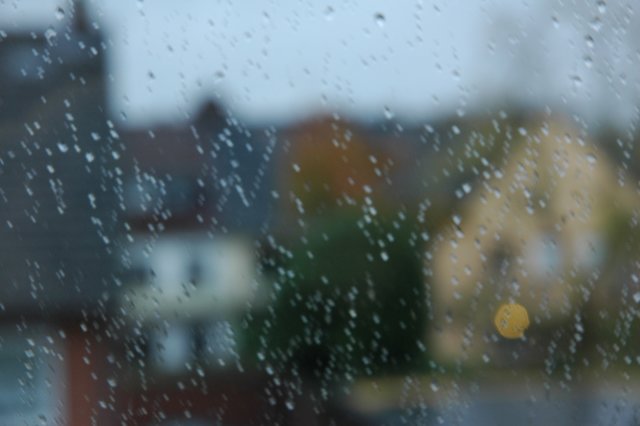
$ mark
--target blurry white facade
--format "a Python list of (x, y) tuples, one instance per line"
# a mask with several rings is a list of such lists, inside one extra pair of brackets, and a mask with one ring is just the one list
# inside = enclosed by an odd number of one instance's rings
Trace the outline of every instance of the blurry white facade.
[(135, 276), (131, 279), (130, 286), (122, 297), (122, 306), (131, 320), (141, 325), (148, 339), (150, 357), (156, 366), (168, 372), (180, 372), (189, 362), (199, 359), (223, 366), (237, 357), (236, 327), (242, 312), (253, 299), (257, 286), (254, 254), (250, 242), (240, 237), (222, 236), (212, 238), (205, 233), (181, 232), (154, 238), (144, 236), (134, 239), (128, 250), (132, 269)]

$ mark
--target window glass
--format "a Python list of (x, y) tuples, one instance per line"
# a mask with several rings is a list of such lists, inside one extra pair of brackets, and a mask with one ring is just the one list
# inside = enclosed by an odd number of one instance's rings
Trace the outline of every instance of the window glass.
[(628, 0), (496, 0), (464, 3), (435, 0), (257, 1), (0, 0), (0, 425), (365, 425), (640, 424), (640, 173), (638, 149), (640, 109), (640, 28), (638, 5)]

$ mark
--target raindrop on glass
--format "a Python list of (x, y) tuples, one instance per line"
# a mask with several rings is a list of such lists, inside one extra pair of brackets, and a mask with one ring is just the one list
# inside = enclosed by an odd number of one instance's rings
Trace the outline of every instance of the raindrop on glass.
[(50, 45), (53, 44), (54, 41), (56, 36), (57, 36), (57, 32), (52, 28), (48, 28), (45, 32), (45, 34), (44, 34), (48, 44)]
[(334, 17), (335, 11), (333, 7), (331, 6), (327, 6), (327, 7), (324, 11), (324, 16), (327, 21), (332, 21)]
[(65, 12), (63, 8), (61, 7), (57, 7), (55, 12), (55, 16), (57, 20), (61, 20), (64, 19), (65, 15)]

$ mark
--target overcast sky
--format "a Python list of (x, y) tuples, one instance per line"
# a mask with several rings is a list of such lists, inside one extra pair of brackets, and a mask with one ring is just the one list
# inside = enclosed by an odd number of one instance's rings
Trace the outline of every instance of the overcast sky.
[[(590, 20), (601, 19), (601, 28), (614, 12), (594, 6), (581, 15), (571, 9), (553, 9), (554, 0), (523, 1), (503, 0), (458, 2), (436, 2), (416, 0), (267, 1), (261, 0), (222, 1), (210, 0), (112, 0), (92, 3), (92, 12), (109, 39), (110, 106), (116, 119), (126, 115), (128, 124), (137, 126), (182, 119), (208, 97), (218, 98), (242, 119), (254, 121), (284, 121), (323, 111), (337, 110), (353, 116), (384, 116), (385, 111), (400, 118), (418, 119), (440, 114), (463, 113), (492, 104), (502, 98), (563, 107), (592, 115), (605, 101), (612, 103), (605, 110), (617, 109), (635, 118), (635, 109), (629, 107), (637, 98), (637, 61), (615, 47), (625, 42), (624, 36), (607, 35)], [(0, 0), (0, 28), (9, 29), (46, 27), (57, 22), (56, 4), (67, 0)], [(603, 70), (609, 74), (610, 86), (602, 90)], [(584, 42), (589, 31), (594, 33), (597, 45)], [(623, 29), (631, 23), (612, 21)]]

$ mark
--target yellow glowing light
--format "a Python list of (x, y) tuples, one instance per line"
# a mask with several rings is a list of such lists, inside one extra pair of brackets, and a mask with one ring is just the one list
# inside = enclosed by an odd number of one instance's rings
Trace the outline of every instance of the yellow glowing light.
[(500, 335), (508, 339), (516, 339), (523, 336), (530, 323), (528, 313), (525, 307), (516, 303), (509, 303), (507, 304), (503, 304), (497, 311), (494, 320), (495, 326)]

